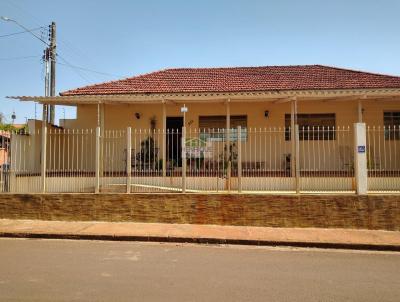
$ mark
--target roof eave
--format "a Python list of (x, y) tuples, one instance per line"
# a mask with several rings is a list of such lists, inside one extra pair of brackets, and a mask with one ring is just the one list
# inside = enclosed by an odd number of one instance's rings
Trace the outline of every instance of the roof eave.
[(221, 101), (229, 99), (232, 101), (251, 100), (273, 100), (281, 98), (291, 98), (296, 97), (298, 100), (332, 98), (340, 98), (352, 96), (366, 98), (389, 97), (400, 97), (400, 88), (374, 88), (372, 89), (367, 88), (363, 89), (334, 89), (286, 90), (260, 91), (238, 92), (195, 92), (173, 93), (148, 93), (96, 95), (95, 94), (85, 95), (61, 96), (46, 97), (42, 96), (8, 96), (9, 99), (16, 99), (22, 101), (34, 101), (43, 104), (75, 105), (80, 104), (117, 103), (144, 103), (148, 104), (155, 103), (161, 103), (167, 101), (181, 101), (192, 102), (208, 100), (213, 101)]

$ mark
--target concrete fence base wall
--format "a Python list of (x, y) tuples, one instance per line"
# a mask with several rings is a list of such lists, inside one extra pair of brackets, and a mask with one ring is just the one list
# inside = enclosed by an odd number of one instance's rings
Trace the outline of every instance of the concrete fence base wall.
[(86, 194), (0, 194), (0, 218), (17, 219), (63, 220), (70, 221), (114, 221), (203, 224), (260, 226), (273, 227), (309, 227), (332, 228), (377, 229), (400, 231), (400, 195), (369, 195), (365, 196), (345, 195), (287, 195), (225, 194)]

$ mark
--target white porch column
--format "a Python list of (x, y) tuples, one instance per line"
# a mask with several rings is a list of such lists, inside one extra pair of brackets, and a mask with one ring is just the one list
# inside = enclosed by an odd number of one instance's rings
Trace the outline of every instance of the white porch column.
[(104, 166), (103, 157), (103, 150), (101, 142), (101, 139), (104, 138), (105, 124), (105, 111), (104, 104), (102, 103), (98, 103), (97, 112), (97, 118), (98, 116), (97, 124), (98, 122), (97, 128), (99, 128), (99, 163), (98, 161), (99, 167), (99, 174), (101, 178), (103, 175)]
[(95, 151), (95, 193), (99, 193), (100, 191), (100, 152), (101, 154), (100, 145), (100, 127), (96, 127), (95, 147), (96, 148)]
[(162, 107), (162, 176), (165, 177), (166, 175), (166, 166), (167, 162), (166, 157), (166, 137), (167, 133), (166, 124), (166, 105), (165, 100), (163, 100)]
[(101, 119), (100, 107), (100, 103), (98, 103), (97, 106), (97, 123), (96, 127), (100, 127)]
[(357, 121), (358, 123), (362, 123), (363, 121), (363, 114), (362, 101), (367, 99), (367, 97), (368, 96), (364, 95), (359, 99), (357, 101), (357, 109), (358, 117)]
[(105, 106), (104, 104), (100, 104), (100, 128), (102, 137), (104, 135), (105, 127)]
[(297, 106), (297, 97), (293, 97), (291, 104), (291, 156), (290, 161), (291, 177), (295, 177), (295, 187), (296, 193), (300, 193), (300, 160), (299, 162), (300, 155), (299, 132), (299, 128), (297, 120), (298, 113)]
[(103, 150), (101, 140), (104, 136), (105, 120), (105, 111), (104, 104), (99, 102), (97, 105), (97, 125), (96, 130), (95, 147), (96, 147), (95, 154), (95, 193), (100, 193), (100, 180), (103, 175), (104, 164), (103, 161)]
[(367, 170), (366, 144), (366, 127), (365, 123), (354, 123), (354, 162), (356, 186), (356, 193), (359, 195), (363, 195), (367, 194), (367, 183), (368, 179)]
[(231, 189), (231, 167), (232, 163), (231, 159), (230, 140), (230, 131), (231, 127), (230, 120), (230, 100), (229, 98), (226, 102), (226, 144), (227, 168), (227, 188), (229, 193)]
[(290, 135), (291, 139), (291, 154), (290, 163), (291, 173), (291, 177), (295, 177), (296, 175), (296, 138), (296, 131), (295, 127), (297, 123), (297, 99), (298, 98), (294, 97), (291, 102), (291, 127), (290, 125), (291, 131)]
[(181, 146), (181, 151), (182, 169), (182, 193), (186, 193), (186, 171), (187, 167), (186, 152), (186, 116), (187, 108), (185, 103), (181, 109), (182, 114), (183, 112), (183, 125), (182, 129)]

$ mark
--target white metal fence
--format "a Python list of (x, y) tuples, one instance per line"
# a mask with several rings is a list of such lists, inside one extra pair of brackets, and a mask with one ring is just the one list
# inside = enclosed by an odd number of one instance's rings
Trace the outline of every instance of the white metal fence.
[[(126, 129), (118, 130), (82, 129), (78, 130), (49, 128), (44, 133), (42, 129), (31, 132), (0, 132), (0, 192), (26, 193), (31, 192), (125, 192), (129, 193), (142, 192), (338, 192), (355, 192), (354, 161), (354, 127), (307, 127), (296, 129), (274, 127), (270, 128), (237, 128), (233, 129), (175, 129), (166, 131), (155, 129)], [(370, 191), (400, 191), (400, 140), (399, 127), (390, 128), (368, 127), (367, 132), (368, 181)]]
[(8, 136), (3, 134), (2, 139), (5, 143), (2, 151), (5, 155), (6, 161), (2, 163), (1, 168), (2, 179), (4, 179), (3, 185), (1, 190), (8, 192), (22, 192), (20, 193), (31, 192), (35, 193), (41, 191), (41, 187), (40, 168), (41, 164), (40, 159), (40, 154), (35, 154), (41, 150), (35, 148), (36, 141), (40, 143), (41, 135), (39, 131), (28, 133), (22, 130), (20, 132), (8, 133)]
[(353, 139), (354, 133), (351, 127), (306, 127), (299, 129), (299, 154), (298, 163), (300, 167), (300, 190), (313, 192), (338, 191), (354, 191), (354, 148)]
[(49, 129), (47, 133), (46, 168), (46, 192), (92, 192), (95, 185), (95, 131), (92, 129), (79, 130), (61, 129)]
[(400, 126), (394, 126), (390, 127), (367, 127), (367, 157), (368, 179), (368, 186), (370, 191), (400, 191)]

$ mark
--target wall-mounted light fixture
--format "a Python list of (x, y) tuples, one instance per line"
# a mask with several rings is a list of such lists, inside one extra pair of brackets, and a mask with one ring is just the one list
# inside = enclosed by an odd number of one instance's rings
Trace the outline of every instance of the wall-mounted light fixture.
[(135, 114), (136, 119), (140, 119), (141, 118), (141, 114), (137, 112)]
[(265, 118), (269, 118), (269, 111), (267, 110), (265, 111), (264, 112), (264, 116)]

